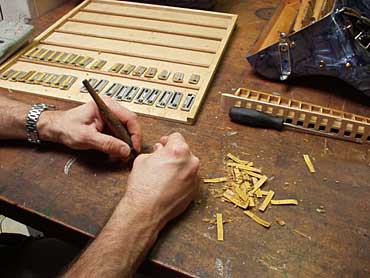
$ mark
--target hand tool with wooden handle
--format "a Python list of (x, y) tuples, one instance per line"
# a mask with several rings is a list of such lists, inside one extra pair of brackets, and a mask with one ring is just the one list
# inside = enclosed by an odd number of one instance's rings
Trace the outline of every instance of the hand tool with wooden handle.
[(83, 83), (87, 90), (90, 94), (98, 107), (104, 121), (112, 132), (114, 136), (128, 144), (131, 150), (130, 154), (129, 159), (136, 157), (138, 154), (134, 148), (132, 142), (131, 137), (129, 133), (126, 128), (114, 114), (105, 103), (99, 96), (91, 85), (88, 80), (84, 80)]

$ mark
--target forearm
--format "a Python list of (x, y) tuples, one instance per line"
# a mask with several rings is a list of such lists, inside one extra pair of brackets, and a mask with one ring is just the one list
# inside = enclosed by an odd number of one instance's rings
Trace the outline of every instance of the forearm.
[(138, 208), (128, 203), (128, 200), (123, 199), (118, 206), (111, 218), (97, 238), (87, 249), (79, 259), (63, 277), (132, 277), (136, 270), (155, 241), (162, 226), (162, 223), (158, 223), (153, 216), (152, 210), (147, 210), (142, 208)]
[(25, 126), (27, 114), (30, 108), (30, 106), (14, 100), (1, 96), (0, 97), (0, 139), (26, 139), (26, 126)]
[[(3, 96), (0, 96), (0, 139), (16, 139), (25, 140), (27, 139), (26, 126), (26, 118), (31, 106), (18, 101), (7, 98)], [(59, 112), (49, 111), (44, 111), (41, 115), (37, 124), (37, 127), (40, 139), (44, 141), (52, 141), (56, 142), (58, 135), (57, 126), (53, 122), (54, 116)]]

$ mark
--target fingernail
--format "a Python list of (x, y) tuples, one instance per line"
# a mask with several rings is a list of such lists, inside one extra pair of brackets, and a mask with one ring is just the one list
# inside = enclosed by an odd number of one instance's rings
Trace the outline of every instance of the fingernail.
[(130, 153), (130, 149), (127, 145), (123, 145), (120, 149), (120, 154), (124, 157), (128, 157)]

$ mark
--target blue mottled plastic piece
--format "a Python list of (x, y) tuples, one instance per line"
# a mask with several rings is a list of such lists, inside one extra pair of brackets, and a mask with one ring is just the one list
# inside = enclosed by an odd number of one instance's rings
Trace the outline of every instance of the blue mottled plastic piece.
[[(366, 45), (370, 44), (370, 0), (343, 0), (336, 1), (334, 10), (331, 14), (308, 26), (297, 32), (288, 35), (288, 40), (296, 45), (290, 48), (290, 57), (291, 73), (287, 80), (296, 77), (314, 75), (334, 76), (345, 81), (360, 91), (370, 96), (370, 46), (366, 50)], [(278, 46), (280, 42), (276, 42), (275, 44), (247, 57), (249, 63), (253, 66), (254, 70), (263, 76), (270, 79), (280, 80), (281, 72), (280, 58)], [(367, 40), (361, 42), (355, 39), (354, 33), (345, 27), (351, 24), (354, 26), (359, 23), (357, 18), (348, 14), (353, 10), (363, 16), (363, 21), (360, 26), (355, 35), (362, 31), (364, 35), (368, 34)]]

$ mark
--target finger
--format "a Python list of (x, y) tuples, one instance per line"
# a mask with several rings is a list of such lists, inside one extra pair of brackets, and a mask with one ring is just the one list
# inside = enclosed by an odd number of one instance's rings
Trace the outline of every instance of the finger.
[(123, 141), (109, 135), (108, 135), (101, 133), (94, 133), (88, 140), (88, 142), (91, 147), (92, 148), (97, 150), (108, 154), (115, 157), (122, 157), (120, 158), (125, 159), (129, 156), (130, 152), (130, 149), (128, 145), (124, 142)]
[(192, 162), (194, 166), (194, 170), (196, 174), (199, 170), (200, 168), (200, 159), (197, 157), (193, 155), (192, 156)]
[(141, 127), (137, 119), (136, 113), (135, 115), (135, 119), (131, 120), (130, 119), (127, 123), (127, 126), (128, 130), (131, 135), (131, 139), (135, 150), (140, 153), (141, 149), (142, 141), (142, 132)]
[(186, 142), (183, 136), (179, 133), (174, 133), (168, 136), (168, 141), (165, 147), (168, 152), (175, 157), (187, 160), (190, 155), (191, 155), (191, 151), (189, 146)]
[(136, 120), (137, 116), (134, 112), (131, 111), (119, 104), (115, 101), (109, 97), (105, 96), (102, 97), (106, 104), (111, 110), (119, 119), (123, 124), (127, 124), (129, 120)]
[(155, 152), (163, 148), (164, 146), (160, 143), (156, 143), (153, 147), (154, 152)]
[(138, 121), (137, 116), (135, 113), (118, 104), (117, 102), (108, 97), (103, 97), (107, 105), (118, 118), (122, 123), (126, 125), (129, 132), (130, 133), (133, 144), (134, 149), (139, 152), (140, 152), (141, 148), (142, 136), (142, 132), (141, 127)]
[(164, 136), (160, 138), (160, 142), (162, 145), (166, 145), (168, 141), (168, 136)]
[(186, 143), (186, 142), (184, 138), (181, 133), (176, 132), (174, 133), (169, 135), (167, 139), (167, 144), (173, 144), (182, 143)]

